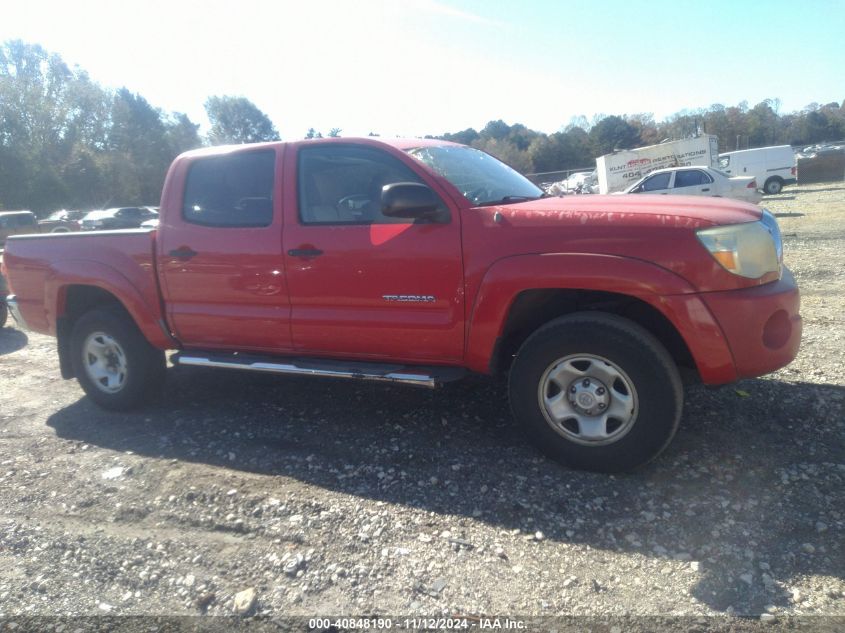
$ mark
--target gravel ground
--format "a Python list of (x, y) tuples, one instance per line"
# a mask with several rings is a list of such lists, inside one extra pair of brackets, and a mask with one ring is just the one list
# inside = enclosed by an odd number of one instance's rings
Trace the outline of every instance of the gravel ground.
[(784, 622), (785, 616), (845, 616), (845, 368), (842, 360), (845, 282), (845, 184), (792, 187), (764, 202), (781, 219), (788, 263), (801, 285), (805, 333), (799, 359), (776, 374), (716, 390), (689, 386), (683, 423), (674, 443), (656, 462), (634, 475), (610, 476), (572, 471), (540, 457), (512, 426), (502, 385), (476, 377), (438, 391), (357, 383), (172, 368), (162, 397), (132, 415), (107, 413), (88, 401), (74, 382), (59, 378), (54, 340), (7, 327), (0, 331), (0, 619), (33, 615), (343, 615), (616, 615), (751, 616), (754, 622)]

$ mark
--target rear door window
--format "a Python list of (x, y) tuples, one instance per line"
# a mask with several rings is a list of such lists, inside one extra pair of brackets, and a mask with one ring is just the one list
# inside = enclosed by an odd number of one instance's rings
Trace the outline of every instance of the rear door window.
[(268, 226), (272, 223), (275, 152), (271, 149), (198, 159), (191, 166), (187, 177), (183, 203), (182, 216), (186, 222), (213, 227), (257, 227)]
[(674, 188), (678, 188), (703, 185), (712, 182), (709, 176), (700, 170), (681, 170), (676, 173)]

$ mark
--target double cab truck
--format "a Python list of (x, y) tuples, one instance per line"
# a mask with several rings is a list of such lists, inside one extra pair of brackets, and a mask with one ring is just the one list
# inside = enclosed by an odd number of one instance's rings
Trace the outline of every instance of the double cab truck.
[(4, 263), (11, 294), (7, 303), (20, 326), (56, 337), (61, 376), (77, 379), (88, 397), (105, 408), (123, 410), (143, 404), (166, 376), (165, 351), (176, 350), (171, 361), (183, 365), (383, 381), (433, 387), (471, 373), (504, 376), (513, 416), (540, 450), (573, 467), (603, 471), (630, 470), (651, 460), (667, 446), (679, 425), (683, 399), (681, 372), (712, 386), (769, 373), (789, 363), (797, 353), (801, 331), (798, 288), (783, 262), (781, 237), (775, 217), (754, 205), (722, 199), (676, 196), (596, 196), (550, 197), (514, 170), (477, 149), (437, 140), (339, 139), (206, 148), (177, 156), (165, 178), (158, 228), (9, 238)]

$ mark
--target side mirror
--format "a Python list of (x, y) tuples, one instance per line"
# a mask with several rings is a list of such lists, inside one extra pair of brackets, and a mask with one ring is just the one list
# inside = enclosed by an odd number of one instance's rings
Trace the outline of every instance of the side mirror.
[(385, 185), (382, 189), (382, 213), (389, 217), (418, 219), (435, 217), (441, 202), (438, 196), (427, 186), (422, 184), (409, 182), (401, 182)]

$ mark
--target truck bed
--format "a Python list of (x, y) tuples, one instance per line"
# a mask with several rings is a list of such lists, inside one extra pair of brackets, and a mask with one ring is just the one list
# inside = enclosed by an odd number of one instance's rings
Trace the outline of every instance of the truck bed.
[(151, 323), (149, 317), (141, 319), (134, 313), (139, 326), (145, 331), (151, 325), (158, 331), (158, 339), (162, 334), (157, 320), (162, 318), (155, 271), (155, 231), (151, 229), (129, 229), (125, 230), (15, 236), (8, 239), (4, 255), (4, 267), (8, 273), (9, 291), (16, 296), (21, 315), (33, 331), (56, 335), (56, 312), (62, 309), (68, 287), (77, 284), (95, 286), (113, 294), (121, 299), (128, 298), (130, 302), (124, 304), (131, 313), (135, 312), (134, 306), (154, 317)]

